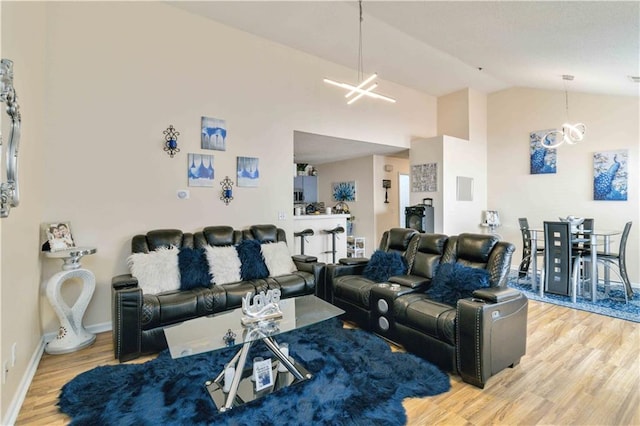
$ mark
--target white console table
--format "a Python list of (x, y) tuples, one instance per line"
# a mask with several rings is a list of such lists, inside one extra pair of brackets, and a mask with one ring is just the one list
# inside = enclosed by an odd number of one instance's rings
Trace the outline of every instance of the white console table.
[[(83, 256), (96, 253), (96, 248), (90, 247), (79, 247), (60, 251), (50, 252), (44, 252), (46, 257), (63, 260), (62, 270), (51, 277), (47, 283), (46, 290), (47, 296), (51, 305), (59, 318), (60, 324), (58, 335), (46, 345), (45, 351), (50, 354), (61, 354), (76, 351), (92, 344), (97, 339), (95, 335), (86, 331), (82, 325), (82, 320), (89, 303), (95, 290), (95, 276), (91, 271), (81, 268), (80, 260)], [(83, 281), (83, 287), (80, 295), (71, 308), (63, 299), (61, 293), (62, 285), (72, 278), (77, 278)]]

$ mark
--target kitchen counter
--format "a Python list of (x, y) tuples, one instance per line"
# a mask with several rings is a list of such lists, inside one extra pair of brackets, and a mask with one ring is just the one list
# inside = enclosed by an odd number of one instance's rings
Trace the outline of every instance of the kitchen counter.
[[(294, 232), (298, 232), (307, 229), (313, 229), (314, 235), (306, 238), (304, 246), (306, 255), (316, 256), (319, 262), (329, 263), (333, 263), (333, 257), (331, 252), (332, 242), (332, 235), (322, 231), (332, 229), (338, 226), (342, 226), (346, 231), (336, 235), (336, 262), (341, 258), (347, 258), (347, 244), (346, 223), (351, 214), (309, 214), (307, 215), (294, 216)], [(295, 237), (294, 249), (296, 254), (300, 254), (301, 238)]]

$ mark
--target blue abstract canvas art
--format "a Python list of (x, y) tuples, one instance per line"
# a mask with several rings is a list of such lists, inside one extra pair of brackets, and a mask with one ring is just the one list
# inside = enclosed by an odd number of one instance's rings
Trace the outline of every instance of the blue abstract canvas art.
[(225, 120), (207, 117), (201, 117), (201, 148), (204, 149), (226, 151), (226, 140), (227, 132)]
[(214, 159), (213, 155), (196, 154), (190, 153), (188, 156), (188, 186), (199, 187), (213, 187), (214, 176), (215, 174), (213, 165)]
[(259, 159), (252, 157), (237, 157), (237, 187), (258, 187), (260, 174), (259, 169)]
[(617, 151), (598, 152), (594, 153), (594, 200), (617, 201), (626, 201), (628, 189), (628, 168), (627, 164), (628, 158), (628, 150), (615, 150)]
[(355, 181), (351, 181), (347, 182), (343, 182), (333, 183), (333, 199), (336, 201), (356, 201), (356, 186)]
[[(557, 156), (555, 147), (550, 149), (543, 147), (541, 141), (546, 134), (553, 130), (553, 129), (535, 131), (530, 133), (530, 174), (556, 174), (556, 160)], [(556, 135), (549, 135), (549, 141), (554, 144)]]

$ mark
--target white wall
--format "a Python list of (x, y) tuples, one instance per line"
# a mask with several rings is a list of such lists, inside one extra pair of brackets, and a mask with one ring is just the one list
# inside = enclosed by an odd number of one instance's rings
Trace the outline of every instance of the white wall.
[[(404, 211), (399, 212), (399, 173), (408, 174), (410, 170), (409, 159), (377, 155), (373, 157), (373, 179), (374, 201), (373, 208), (375, 216), (375, 236), (373, 241), (367, 240), (367, 252), (372, 253), (378, 246), (383, 233), (392, 228), (398, 228), (400, 221), (400, 215), (404, 215)], [(385, 190), (382, 186), (382, 179), (387, 179), (391, 181), (391, 188), (388, 189), (388, 203), (384, 203), (385, 199)], [(393, 170), (389, 172), (384, 170), (385, 165), (391, 165)]]
[[(478, 233), (483, 231), (479, 226), (481, 219), (481, 212), (486, 209), (486, 150), (486, 146), (479, 142), (473, 142), (448, 136), (438, 136), (433, 138), (413, 140), (410, 153), (411, 165), (438, 163), (438, 171), (437, 192), (411, 192), (411, 205), (420, 204), (424, 198), (432, 198), (434, 207), (434, 232), (454, 235), (465, 232)], [(457, 201), (456, 196), (456, 182), (458, 176), (474, 178), (473, 201)]]
[[(40, 303), (45, 303), (41, 299), (39, 226), (41, 221), (44, 191), (43, 182), (48, 179), (43, 156), (43, 148), (49, 137), (43, 125), (45, 115), (44, 106), (45, 96), (44, 77), (46, 9), (42, 3), (26, 3), (2, 2), (2, 57), (14, 60), (14, 83), (22, 117), (22, 128), (18, 159), (19, 165), (18, 174), (21, 194), (20, 205), (11, 210), (9, 217), (1, 219), (2, 231), (0, 244), (2, 256), (0, 264), (1, 336), (0, 366), (9, 360), (9, 370), (6, 383), (2, 385), (0, 420), (4, 423), (6, 410), (16, 396), (16, 389), (20, 386), (32, 354), (39, 343), (41, 335), (40, 318)], [(11, 348), (16, 343), (16, 365), (11, 365)], [(6, 142), (8, 120), (3, 118), (3, 138)], [(0, 104), (3, 116), (6, 104)]]
[[(564, 92), (517, 88), (489, 94), (488, 99), (488, 164), (489, 208), (499, 210), (503, 226), (498, 231), (505, 239), (516, 243), (517, 250), (513, 260), (516, 265), (521, 258), (521, 239), (517, 219), (526, 216), (532, 225), (570, 215), (595, 218), (595, 228), (621, 230), (627, 221), (634, 221), (628, 243), (627, 266), (631, 281), (636, 283), (640, 282), (638, 260), (640, 256), (640, 206), (638, 191), (640, 187), (639, 164), (640, 132), (639, 127), (640, 113), (639, 98), (569, 93), (571, 119), (584, 122), (587, 127), (586, 139), (579, 144), (560, 146), (557, 150), (557, 174), (530, 175), (529, 132), (558, 127), (566, 120)], [(593, 201), (593, 153), (619, 149), (629, 149), (628, 176), (628, 201)]]
[[(240, 229), (256, 223), (274, 223), (284, 228), (292, 242), (291, 196), (294, 130), (407, 147), (412, 136), (435, 133), (435, 98), (388, 82), (383, 83), (398, 104), (370, 101), (347, 106), (341, 93), (323, 84), (323, 77), (352, 78), (353, 71), (194, 15), (160, 2), (92, 2), (2, 3), (3, 52), (16, 58), (16, 76), (22, 86), (24, 145), (21, 149), (21, 179), (25, 182), (23, 203), (15, 217), (2, 221), (2, 358), (16, 335), (20, 338), (20, 364), (12, 374), (22, 377), (24, 360), (33, 352), (42, 333), (56, 333), (58, 322), (40, 288), (59, 267), (59, 262), (39, 259), (39, 227), (42, 222), (70, 220), (78, 244), (96, 246), (99, 252), (83, 259), (83, 265), (96, 273), (97, 289), (83, 321), (87, 325), (110, 324), (110, 282), (113, 275), (127, 272), (126, 261), (132, 235), (153, 229), (170, 227), (192, 232), (208, 225), (229, 225)], [(261, 175), (260, 188), (234, 188), (234, 199), (228, 207), (219, 200), (220, 178), (234, 175), (237, 155), (259, 157)], [(190, 188), (191, 199), (179, 201), (175, 190), (186, 187), (187, 153), (205, 153), (215, 155), (215, 188)], [(224, 118), (228, 128), (227, 151), (200, 150), (200, 116)], [(163, 132), (171, 123), (180, 133), (180, 152), (172, 160), (163, 150)], [(17, 388), (11, 378), (2, 393), (2, 416)], [(285, 212), (287, 219), (278, 222), (278, 212)], [(363, 185), (363, 198), (372, 190)]]

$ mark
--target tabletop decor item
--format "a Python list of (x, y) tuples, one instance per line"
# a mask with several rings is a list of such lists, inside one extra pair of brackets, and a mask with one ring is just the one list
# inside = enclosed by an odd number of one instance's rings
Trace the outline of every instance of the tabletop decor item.
[(242, 298), (242, 310), (245, 315), (241, 320), (243, 325), (246, 325), (262, 321), (282, 318), (283, 315), (279, 305), (281, 293), (279, 289), (272, 289), (265, 292), (261, 292), (251, 298), (253, 292), (249, 292)]
[(559, 217), (560, 222), (566, 222), (570, 223), (571, 231), (571, 232), (575, 233), (578, 232), (578, 227), (584, 222), (584, 218), (574, 216), (570, 215), (565, 218)]
[(162, 132), (165, 136), (165, 144), (164, 151), (167, 152), (172, 159), (176, 153), (180, 152), (180, 149), (178, 147), (178, 138), (177, 138), (180, 134), (171, 124), (167, 129)]
[[(45, 251), (49, 251), (53, 252), (57, 251), (70, 249), (76, 247), (71, 232), (71, 227), (69, 222), (60, 222), (58, 223), (50, 223), (45, 225), (45, 232), (47, 240), (45, 244)], [(48, 243), (48, 250), (46, 249)]]

